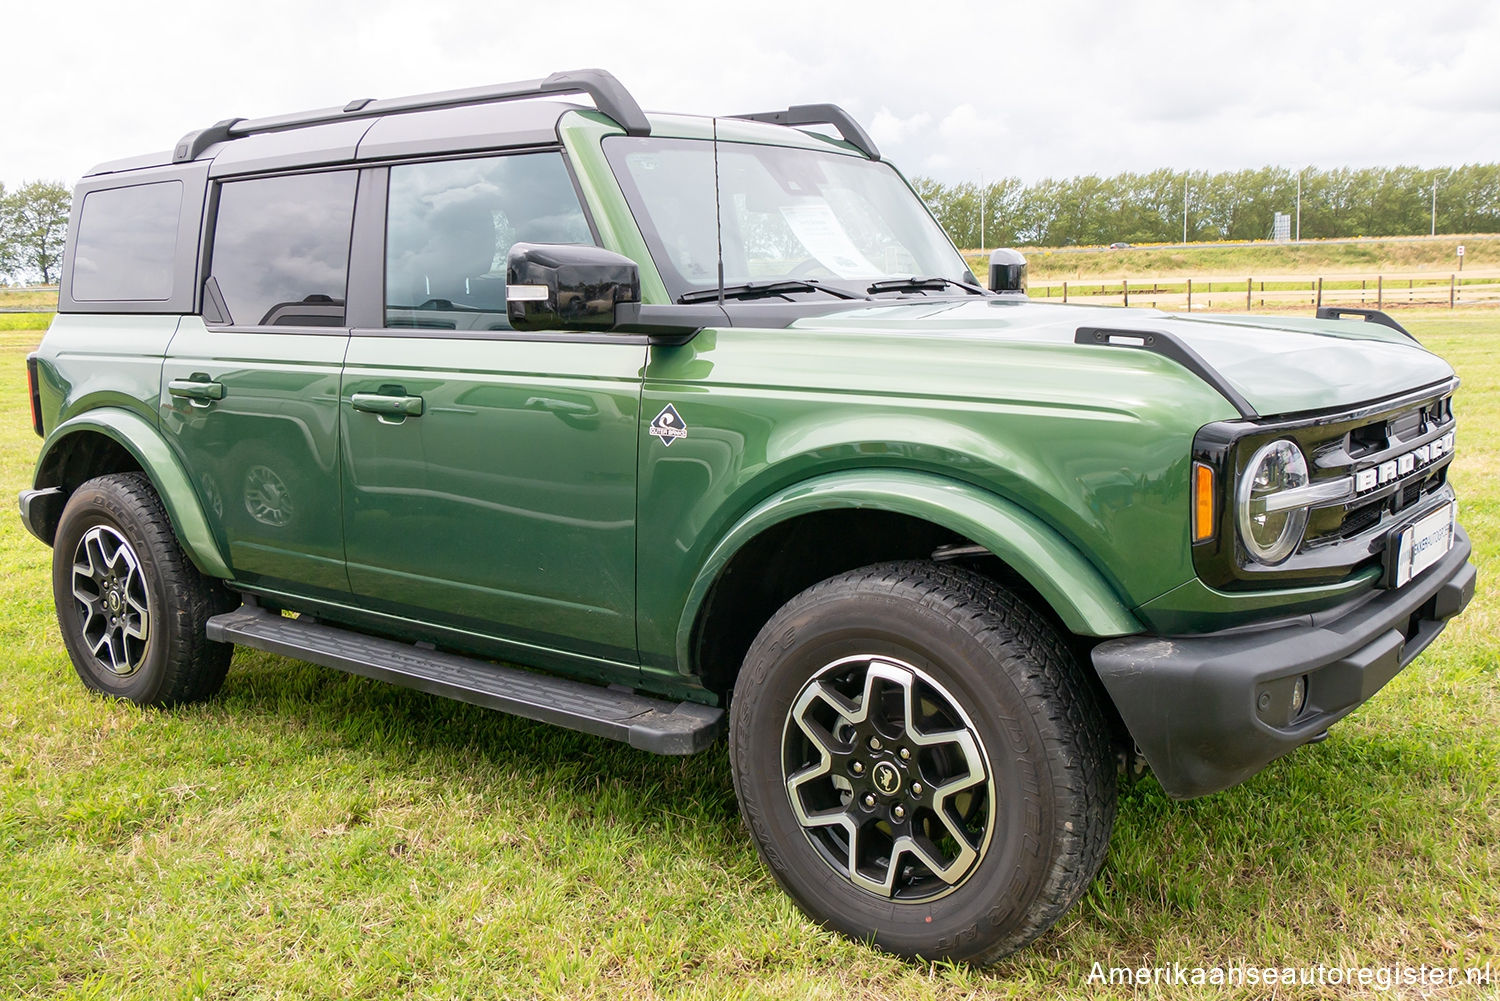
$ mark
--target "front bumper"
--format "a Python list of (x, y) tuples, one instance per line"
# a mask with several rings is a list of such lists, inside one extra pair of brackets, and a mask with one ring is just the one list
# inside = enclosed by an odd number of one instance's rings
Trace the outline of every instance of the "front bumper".
[[(1277, 758), (1313, 739), (1365, 701), (1422, 652), (1473, 596), (1477, 572), (1468, 559), (1473, 548), (1463, 529), (1456, 529), (1453, 548), (1446, 557), (1399, 590), (1375, 590), (1343, 605), (1318, 613), (1205, 635), (1170, 637), (1129, 637), (1103, 642), (1092, 653), (1093, 664), (1134, 740), (1169, 796), (1187, 800), (1242, 783)], [(1306, 677), (1306, 704), (1294, 715), (1292, 711), (1294, 685)]]
[(21, 491), (18, 496), (21, 519), (28, 531), (50, 547), (65, 498), (60, 488), (50, 487)]

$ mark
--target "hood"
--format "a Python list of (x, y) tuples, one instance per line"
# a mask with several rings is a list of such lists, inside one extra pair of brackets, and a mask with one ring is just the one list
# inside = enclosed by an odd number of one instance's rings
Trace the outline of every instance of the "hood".
[[(1197, 355), (1215, 375), (1262, 416), (1341, 408), (1386, 398), (1452, 378), (1453, 370), (1446, 362), (1393, 328), (1360, 320), (1325, 320), (1291, 317), (1187, 316), (1140, 308), (1077, 306), (1000, 298), (873, 304), (796, 320), (791, 328), (894, 333), (993, 339), (1007, 343), (1073, 344), (1079, 327), (1106, 328), (1113, 331), (1167, 334)], [(1141, 348), (1078, 343), (1076, 351), (1135, 351)]]

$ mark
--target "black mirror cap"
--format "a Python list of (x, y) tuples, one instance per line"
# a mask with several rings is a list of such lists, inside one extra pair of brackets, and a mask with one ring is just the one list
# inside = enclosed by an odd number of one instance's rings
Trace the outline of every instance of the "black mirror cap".
[(990, 254), (988, 287), (993, 292), (1025, 295), (1027, 286), (1027, 265), (1026, 258), (1016, 250), (1003, 248), (994, 251)]
[(507, 261), (507, 317), (514, 330), (610, 330), (617, 325), (616, 307), (621, 304), (641, 302), (639, 268), (633, 260), (602, 248), (587, 245), (516, 243), (510, 249)]

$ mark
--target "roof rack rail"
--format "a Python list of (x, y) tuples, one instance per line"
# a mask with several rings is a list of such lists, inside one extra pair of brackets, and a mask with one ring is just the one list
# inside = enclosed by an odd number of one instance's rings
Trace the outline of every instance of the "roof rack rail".
[(1393, 317), (1382, 311), (1362, 308), (1331, 306), (1318, 306), (1315, 315), (1317, 319), (1341, 319), (1347, 316), (1358, 316), (1364, 321), (1383, 325), (1399, 332), (1417, 343), (1417, 338)]
[(736, 118), (790, 126), (816, 125), (825, 124), (834, 126), (845, 140), (873, 160), (880, 160), (880, 154), (872, 139), (850, 114), (837, 105), (829, 104), (795, 105), (785, 110), (732, 116)]
[(193, 160), (211, 145), (236, 138), (341, 121), (444, 108), (473, 105), (565, 93), (589, 94), (599, 111), (613, 119), (630, 135), (649, 135), (652, 128), (636, 100), (612, 74), (599, 68), (557, 72), (545, 78), (389, 99), (356, 99), (343, 106), (249, 120), (241, 118), (226, 119), (208, 128), (188, 133), (174, 148), (173, 163)]

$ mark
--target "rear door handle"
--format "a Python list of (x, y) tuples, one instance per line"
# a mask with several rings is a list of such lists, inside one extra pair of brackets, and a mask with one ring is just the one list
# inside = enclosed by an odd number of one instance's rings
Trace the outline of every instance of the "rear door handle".
[(403, 417), (420, 417), (423, 413), (423, 398), (419, 396), (391, 395), (372, 393), (352, 393), (351, 404), (355, 410), (382, 416)]
[(189, 400), (191, 406), (206, 407), (210, 402), (224, 399), (225, 392), (223, 384), (203, 378), (178, 379), (168, 382), (168, 392), (172, 397)]

